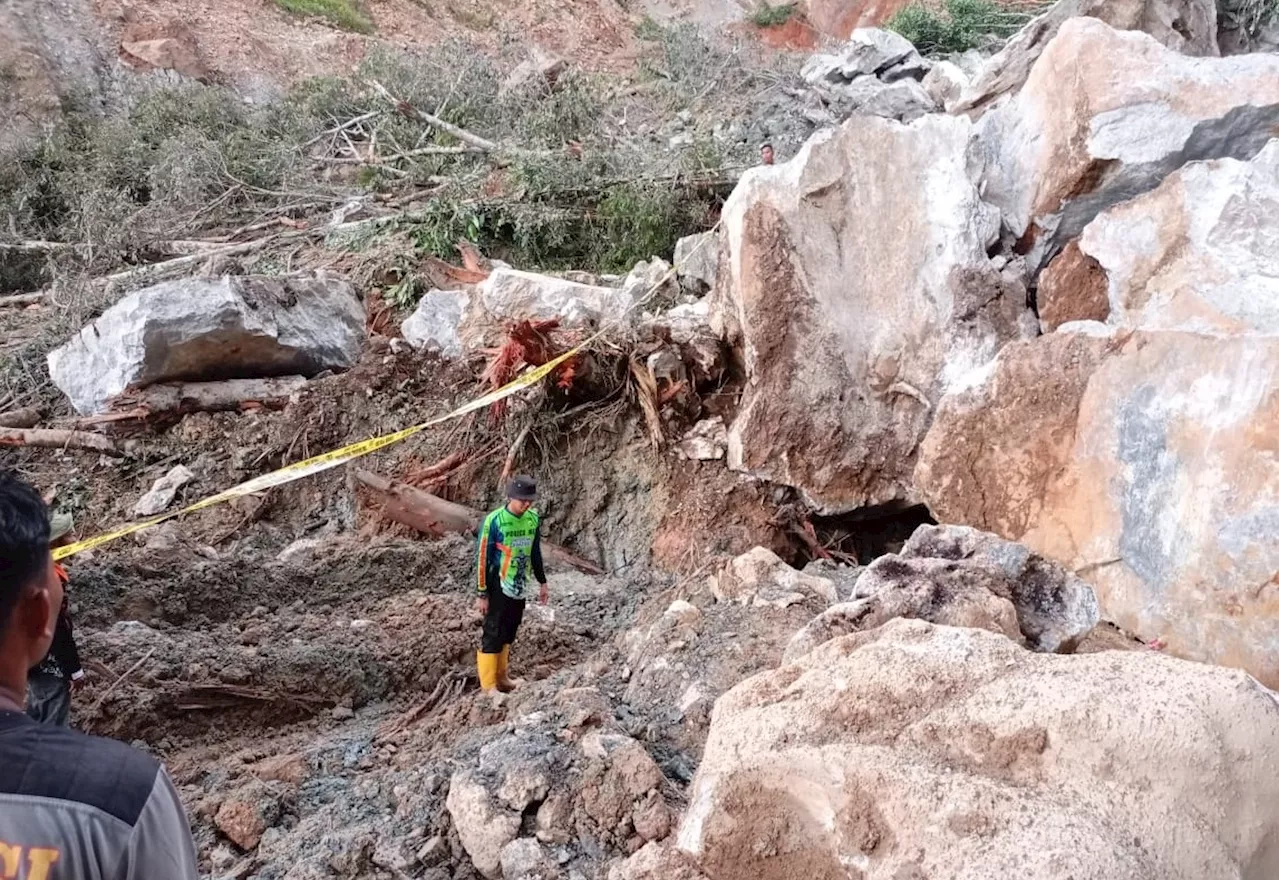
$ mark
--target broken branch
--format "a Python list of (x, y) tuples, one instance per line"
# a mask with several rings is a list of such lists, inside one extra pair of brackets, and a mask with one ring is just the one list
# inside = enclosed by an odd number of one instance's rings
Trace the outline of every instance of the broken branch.
[(25, 407), (0, 414), (0, 427), (25, 429), (35, 427), (43, 417), (40, 409), (36, 407)]
[(61, 449), (76, 449), (94, 451), (114, 457), (121, 457), (125, 454), (109, 439), (97, 434), (72, 430), (42, 429), (22, 429), (0, 428), (0, 445), (21, 446)]
[(20, 307), (44, 302), (45, 296), (43, 292), (36, 292), (0, 297), (0, 308), (9, 307)]

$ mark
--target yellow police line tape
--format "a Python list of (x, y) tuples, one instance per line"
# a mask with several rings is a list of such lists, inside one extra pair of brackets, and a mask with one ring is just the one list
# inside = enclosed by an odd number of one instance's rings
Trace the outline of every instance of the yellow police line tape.
[[(547, 363), (530, 370), (500, 388), (473, 400), (443, 415), (398, 431), (345, 446), (284, 467), (245, 482), (180, 509), (136, 522), (122, 528), (55, 549), (52, 558), (60, 560), (150, 528), (167, 521), (237, 498), (289, 483), (326, 470), (400, 442), (426, 429), (488, 406), (540, 381), (558, 367), (604, 334), (606, 328), (600, 328), (594, 334)], [(626, 313), (646, 305), (666, 283), (676, 275), (677, 266), (672, 265), (641, 299), (630, 306)], [(715, 237), (714, 233), (720, 228), (722, 221), (718, 220), (689, 253), (686, 260), (690, 259)]]
[(504, 386), (433, 419), (381, 436), (360, 441), (289, 465), (247, 481), (217, 494), (207, 497), (184, 508), (139, 521), (107, 533), (55, 549), (52, 554), (56, 561), (155, 526), (166, 521), (237, 498), (289, 483), (321, 472), (402, 441), (426, 429), (488, 406), (540, 381), (560, 365), (583, 349), (592, 340), (588, 339), (548, 362), (524, 373)]

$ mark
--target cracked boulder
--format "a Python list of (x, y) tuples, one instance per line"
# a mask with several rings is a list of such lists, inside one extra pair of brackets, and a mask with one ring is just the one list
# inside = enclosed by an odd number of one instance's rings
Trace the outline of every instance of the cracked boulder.
[[(796, 662), (745, 681), (719, 700), (676, 843), (709, 880), (860, 877), (866, 880), (1028, 878), (1230, 880), (1273, 877), (1277, 866), (1278, 735), (1275, 697), (1240, 671), (1189, 663), (1151, 651), (1112, 651), (1083, 655), (1030, 653), (1000, 634), (898, 618), (877, 629), (832, 640)], [(627, 880), (659, 880), (636, 865)]]
[(750, 169), (723, 208), (725, 255), (715, 291), (709, 296), (711, 324), (737, 352), (746, 380), (739, 407), (729, 427), (727, 460), (730, 468), (796, 488), (822, 513), (844, 512), (863, 506), (916, 498), (911, 476), (916, 450), (942, 394), (977, 383), (1001, 346), (1034, 328), (1021, 280), (1012, 272), (1001, 273), (986, 256), (998, 233), (998, 213), (980, 199), (970, 152), (971, 124), (964, 118), (933, 115), (908, 125), (867, 117), (816, 135), (786, 164)]
[(990, 377), (974, 389), (945, 398), (922, 446), (916, 481), (936, 517), (993, 532), (1064, 566), (1094, 587), (1104, 616), (1147, 640), (1159, 638), (1177, 655), (1244, 668), (1270, 687), (1277, 686), (1278, 512), (1277, 424), (1280, 419), (1280, 359), (1275, 335), (1218, 336), (1180, 331), (1148, 331), (1083, 324), (1004, 348)]
[(821, 53), (810, 56), (800, 74), (833, 118), (844, 119), (853, 115), (882, 117), (907, 122), (938, 110), (940, 105), (920, 83), (934, 63), (920, 56), (912, 44), (898, 33), (874, 28), (860, 28), (853, 31), (848, 41), (833, 54)]
[(348, 282), (329, 276), (249, 276), (212, 279), (191, 278), (163, 283), (127, 295), (47, 357), (51, 377), (80, 414), (104, 412), (111, 398), (130, 388), (168, 381), (192, 381), (296, 375), (312, 376), (324, 370), (343, 370), (358, 361), (366, 338), (363, 309)]
[(1095, 18), (1077, 18), (1064, 22), (1035, 63), (1024, 86), (1010, 101), (983, 116), (977, 127), (986, 162), (984, 198), (999, 207), (1004, 224), (1033, 269), (1038, 270), (1097, 215), (1110, 206), (1155, 188), (1166, 176), (1189, 161), (1220, 158), (1252, 159), (1277, 132), (1280, 63), (1273, 54), (1198, 59), (1177, 53), (1144, 33), (1115, 30)]
[(1086, 227), (1079, 241), (1079, 251), (1095, 262), (1105, 279), (1109, 307), (1108, 324), (1152, 330), (1181, 330), (1219, 335), (1275, 334), (1280, 323), (1280, 236), (1280, 181), (1277, 174), (1277, 141), (1273, 140), (1251, 162), (1228, 159), (1190, 163), (1172, 174), (1155, 190), (1103, 212)]

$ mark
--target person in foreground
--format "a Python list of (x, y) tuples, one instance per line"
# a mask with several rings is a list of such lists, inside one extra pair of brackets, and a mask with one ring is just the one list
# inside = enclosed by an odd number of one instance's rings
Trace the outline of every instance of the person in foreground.
[(530, 572), (540, 585), (539, 602), (546, 605), (549, 591), (542, 560), (539, 513), (531, 507), (537, 496), (535, 480), (527, 476), (515, 476), (508, 485), (506, 505), (490, 513), (483, 522), (478, 537), (477, 568), (477, 609), (483, 620), (481, 647), (477, 657), (478, 675), (482, 691), (508, 693), (518, 684), (508, 677), (509, 652), (524, 615)]
[[(27, 683), (27, 713), (35, 720), (64, 726), (68, 725), (72, 691), (80, 691), (86, 683), (86, 675), (81, 665), (70, 616), (68, 596), (69, 577), (61, 565), (54, 563), (54, 569), (63, 588), (63, 596), (51, 648), (41, 662), (29, 672)], [(70, 542), (73, 520), (69, 514), (57, 514), (50, 517), (52, 549)]]
[(53, 640), (62, 603), (63, 586), (51, 556), (48, 512), (37, 491), (11, 474), (0, 472), (0, 877), (22, 880), (199, 880), (191, 831), (174, 786), (163, 768), (156, 760), (117, 741), (80, 734), (65, 727), (38, 723), (24, 712), (28, 671), (45, 657)]

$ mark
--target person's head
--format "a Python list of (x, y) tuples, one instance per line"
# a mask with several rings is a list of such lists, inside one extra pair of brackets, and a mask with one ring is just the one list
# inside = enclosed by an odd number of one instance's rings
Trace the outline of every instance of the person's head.
[(62, 584), (54, 569), (50, 547), (50, 525), (47, 507), (34, 489), (11, 473), (0, 471), (0, 675), (17, 679), (16, 683), (0, 678), (0, 684), (16, 688), (24, 683), (27, 670), (45, 657), (51, 643), (62, 598)]
[(516, 475), (507, 486), (508, 509), (517, 516), (521, 515), (531, 508), (537, 497), (537, 489), (535, 480), (531, 477), (524, 475)]
[(73, 541), (74, 519), (70, 513), (55, 513), (50, 516), (50, 546), (55, 549), (69, 544)]
[(771, 143), (766, 142), (761, 145), (760, 150), (761, 159), (763, 164), (768, 165), (774, 164), (774, 149)]

